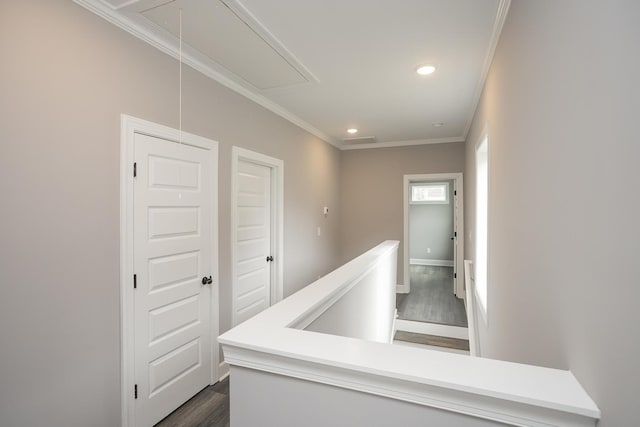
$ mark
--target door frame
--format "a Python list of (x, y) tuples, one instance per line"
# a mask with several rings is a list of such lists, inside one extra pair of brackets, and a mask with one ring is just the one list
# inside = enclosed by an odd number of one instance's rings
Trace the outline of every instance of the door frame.
[(134, 294), (133, 285), (134, 263), (134, 237), (133, 233), (134, 219), (133, 213), (134, 203), (134, 180), (133, 173), (135, 134), (142, 134), (209, 150), (212, 154), (216, 172), (211, 174), (211, 227), (212, 269), (211, 273), (215, 286), (211, 287), (210, 321), (211, 329), (211, 361), (210, 384), (214, 384), (220, 380), (218, 373), (219, 359), (219, 345), (217, 340), (219, 333), (219, 263), (218, 230), (218, 142), (202, 137), (165, 126), (122, 114), (121, 119), (120, 163), (120, 287), (121, 363), (121, 421), (123, 427), (135, 426), (134, 381), (135, 354), (134, 339)]
[(231, 252), (232, 314), (232, 327), (237, 326), (236, 305), (236, 292), (237, 288), (236, 265), (237, 255), (236, 246), (237, 234), (236, 230), (237, 220), (237, 180), (238, 164), (241, 160), (267, 167), (271, 169), (271, 252), (274, 257), (273, 267), (271, 273), (270, 305), (273, 305), (283, 299), (283, 282), (284, 276), (283, 272), (284, 260), (284, 161), (240, 147), (232, 146), (231, 176), (231, 216), (230, 220)]
[(409, 247), (409, 193), (411, 183), (416, 182), (446, 180), (453, 180), (457, 198), (457, 217), (456, 214), (456, 206), (454, 200), (454, 215), (458, 218), (454, 225), (456, 234), (457, 244), (455, 271), (457, 275), (455, 279), (455, 295), (459, 298), (464, 298), (464, 263), (464, 212), (463, 173), (440, 173), (436, 174), (410, 174), (404, 175), (403, 184), (403, 229), (403, 265), (404, 271), (403, 284), (397, 286), (397, 293), (409, 293), (410, 289), (410, 277), (409, 268), (410, 264)]

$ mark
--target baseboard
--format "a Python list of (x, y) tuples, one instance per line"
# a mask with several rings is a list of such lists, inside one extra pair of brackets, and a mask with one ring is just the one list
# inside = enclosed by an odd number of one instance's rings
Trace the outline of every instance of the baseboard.
[(427, 259), (423, 259), (411, 258), (410, 261), (410, 265), (417, 265), (434, 266), (438, 266), (453, 267), (454, 265), (454, 261), (452, 260), (443, 260)]
[(396, 329), (402, 331), (453, 338), (469, 340), (469, 333), (468, 328), (462, 327), (430, 323), (412, 321), (397, 319), (396, 322)]
[(409, 288), (406, 286), (397, 284), (396, 287), (396, 293), (407, 294), (409, 293)]
[(218, 381), (222, 381), (228, 377), (230, 373), (230, 366), (224, 361), (223, 361), (219, 363), (218, 372), (220, 377)]

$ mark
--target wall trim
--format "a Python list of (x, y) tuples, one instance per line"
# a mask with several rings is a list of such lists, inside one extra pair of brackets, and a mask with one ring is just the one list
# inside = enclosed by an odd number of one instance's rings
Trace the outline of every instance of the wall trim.
[(397, 330), (398, 311), (397, 308), (394, 311), (394, 313), (392, 325), (392, 331), (390, 343), (393, 343), (395, 338), (395, 334)]
[(481, 70), (480, 76), (472, 101), (472, 106), (471, 113), (467, 120), (464, 130), (464, 139), (467, 139), (482, 94), (488, 74), (502, 30), (507, 17), (511, 2), (511, 0), (500, 0), (498, 7), (490, 41)]
[(400, 141), (379, 142), (371, 143), (366, 143), (347, 145), (341, 145), (338, 147), (342, 150), (356, 150), (361, 149), (384, 148), (423, 145), (435, 144), (450, 143), (465, 142), (466, 138), (464, 135), (460, 137), (437, 138), (427, 139), (410, 140)]
[(426, 259), (410, 258), (410, 265), (436, 266), (454, 267), (454, 260), (446, 260)]
[(481, 357), (481, 351), (479, 331), (477, 326), (476, 307), (474, 285), (472, 272), (473, 266), (473, 262), (470, 260), (465, 260), (464, 263), (465, 291), (465, 306), (467, 315), (469, 334), (469, 338), (470, 356)]
[[(135, 408), (133, 404), (134, 364), (134, 293), (132, 285), (132, 279), (134, 272), (134, 238), (133, 231), (134, 219), (133, 215), (134, 197), (133, 163), (135, 158), (134, 143), (136, 133), (157, 137), (167, 140), (195, 146), (211, 150), (215, 155), (215, 165), (218, 166), (218, 142), (203, 137), (123, 114), (120, 118), (121, 125), (120, 144), (120, 323), (121, 355), (121, 421), (123, 427), (135, 426)], [(211, 329), (211, 369), (209, 381), (211, 385), (218, 381), (218, 371), (220, 349), (218, 341), (219, 329), (219, 285), (218, 208), (218, 173), (212, 175), (212, 195), (211, 206), (212, 210), (211, 237), (213, 286), (210, 293), (211, 303), (210, 307)]]
[[(238, 76), (232, 73), (210, 58), (187, 45), (182, 48), (182, 62), (197, 71), (254, 102), (326, 142), (342, 150), (349, 150), (396, 147), (457, 142), (465, 142), (468, 135), (495, 51), (510, 5), (510, 0), (500, 0), (489, 46), (487, 50), (474, 95), (471, 109), (462, 135), (457, 137), (394, 141), (367, 144), (347, 145), (332, 137), (290, 111), (261, 94), (259, 89)], [(111, 23), (175, 59), (181, 58), (178, 38), (160, 28), (149, 26), (144, 18), (135, 12), (135, 1), (128, 2), (114, 9), (101, 0), (73, 0), (74, 2)], [(222, 0), (226, 5), (244, 22), (258, 34), (304, 76), (309, 83), (302, 84), (318, 83), (317, 77), (291, 52), (238, 0)]]
[(432, 323), (412, 321), (400, 319), (397, 319), (396, 324), (397, 330), (421, 334), (432, 335), (451, 338), (467, 340), (469, 339), (469, 332), (468, 328), (456, 326)]
[(488, 202), (490, 198), (491, 185), (489, 172), (487, 172), (487, 225), (486, 272), (486, 292), (484, 304), (482, 302), (475, 281), (476, 276), (475, 271), (475, 262), (477, 261), (478, 247), (477, 231), (478, 225), (477, 217), (478, 183), (478, 150), (482, 142), (486, 140), (487, 146), (487, 171), (489, 171), (490, 161), (489, 154), (490, 156), (489, 144), (490, 146), (489, 134), (490, 124), (486, 122), (480, 135), (475, 144), (474, 153), (474, 170), (476, 186), (475, 196), (476, 200), (475, 202), (476, 206), (475, 213), (476, 218), (474, 241), (474, 253), (473, 286), (474, 292), (472, 300), (474, 304), (475, 313), (480, 312), (480, 318), (482, 318), (485, 327), (488, 327), (488, 321), (489, 277), (489, 271), (488, 269), (490, 256), (488, 248), (489, 216), (491, 206)]
[[(396, 378), (386, 375), (373, 375), (337, 365), (321, 364), (283, 355), (236, 347), (228, 343), (225, 347), (225, 354), (233, 368), (240, 367), (320, 383), (426, 406), (515, 426), (530, 427), (547, 427), (552, 426), (575, 427), (595, 427), (595, 421), (600, 415), (599, 410), (586, 410), (578, 407), (569, 412), (562, 408), (540, 407), (513, 396), (515, 400), (507, 400), (501, 396), (486, 394), (480, 394), (462, 389), (456, 390), (433, 383), (419, 381), (418, 378)], [(400, 352), (414, 352), (429, 353), (428, 359), (439, 355), (452, 361), (469, 356), (437, 351), (419, 349), (386, 343)]]
[(272, 246), (271, 250), (274, 258), (275, 271), (272, 271), (271, 284), (271, 306), (283, 299), (284, 289), (284, 161), (275, 158), (239, 147), (233, 145), (231, 157), (231, 215), (230, 219), (231, 253), (232, 319), (232, 326), (237, 325), (236, 308), (236, 292), (237, 288), (236, 263), (237, 256), (236, 249), (237, 194), (237, 176), (238, 162), (242, 160), (268, 167), (271, 171), (271, 183), (272, 213), (271, 217), (272, 237)]
[[(187, 45), (183, 45), (182, 52), (182, 62), (197, 71), (212, 79), (301, 128), (322, 140), (340, 149), (340, 142), (273, 101), (260, 94), (257, 88), (237, 76), (233, 75), (219, 64)], [(125, 11), (124, 8), (114, 9), (99, 0), (73, 0), (74, 2), (143, 41), (177, 60), (180, 59), (179, 39), (160, 28), (147, 26), (143, 17), (134, 13)]]
[(397, 284), (396, 287), (396, 293), (406, 294), (409, 293), (409, 289), (403, 284)]
[(219, 363), (218, 368), (219, 381), (223, 381), (224, 380), (228, 377), (230, 376), (230, 365), (223, 360)]

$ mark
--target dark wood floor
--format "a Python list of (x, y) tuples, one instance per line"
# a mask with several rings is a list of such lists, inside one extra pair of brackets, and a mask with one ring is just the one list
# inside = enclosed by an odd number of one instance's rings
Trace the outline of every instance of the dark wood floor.
[(229, 406), (229, 378), (226, 379), (212, 386), (207, 387), (200, 392), (157, 424), (156, 427), (230, 427)]
[(423, 322), (436, 323), (464, 327), (468, 326), (464, 304), (460, 299), (456, 298), (453, 292), (453, 267), (446, 267), (410, 265), (410, 294), (397, 294), (396, 306), (399, 319)]

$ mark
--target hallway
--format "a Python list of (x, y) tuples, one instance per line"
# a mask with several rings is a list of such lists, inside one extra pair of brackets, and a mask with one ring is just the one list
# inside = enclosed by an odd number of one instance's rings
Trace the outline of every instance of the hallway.
[(453, 290), (453, 267), (410, 265), (410, 278), (411, 290), (409, 294), (397, 294), (396, 303), (399, 319), (413, 321), (433, 323), (464, 327), (468, 326), (465, 309), (463, 301), (455, 297)]

